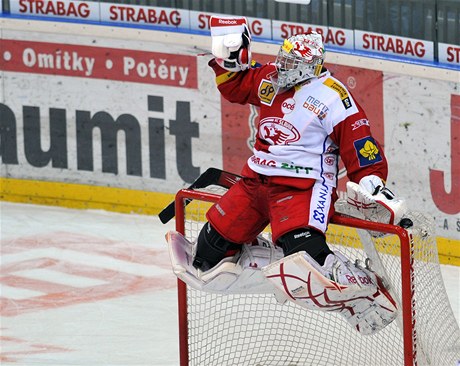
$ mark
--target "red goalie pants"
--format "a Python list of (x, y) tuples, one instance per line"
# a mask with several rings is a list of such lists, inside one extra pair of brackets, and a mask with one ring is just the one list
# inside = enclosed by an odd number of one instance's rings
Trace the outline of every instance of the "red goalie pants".
[[(207, 214), (207, 219), (216, 230), (226, 239), (232, 242), (241, 244), (252, 242), (261, 231), (269, 224), (271, 225), (273, 243), (284, 234), (294, 229), (308, 226), (324, 233), (330, 218), (333, 213), (333, 202), (336, 196), (334, 189), (314, 180), (282, 177), (269, 177), (256, 174), (254, 177), (249, 178), (245, 177), (232, 186), (226, 194), (215, 204), (211, 207)], [(286, 182), (293, 182), (289, 187)]]

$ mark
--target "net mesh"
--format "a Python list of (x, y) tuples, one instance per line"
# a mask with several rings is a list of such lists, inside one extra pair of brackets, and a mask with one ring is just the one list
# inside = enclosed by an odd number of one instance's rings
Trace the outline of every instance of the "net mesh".
[[(404, 365), (403, 347), (402, 316), (374, 336), (363, 336), (350, 326), (339, 314), (307, 310), (288, 301), (281, 305), (272, 294), (242, 295), (224, 295), (207, 293), (187, 288), (188, 353), (189, 365), (247, 366), (287, 366), (324, 365), (357, 366)], [(460, 332), (448, 300), (440, 269), (435, 238), (431, 231), (433, 226), (424, 215), (412, 214), (411, 218), (414, 223), (412, 248), (413, 272), (413, 336), (416, 352), (415, 365), (456, 365), (460, 357)], [(371, 268), (381, 275), (400, 308), (402, 296), (400, 242), (396, 235), (389, 235), (379, 238), (372, 237), (367, 231), (355, 229), (341, 225), (329, 225), (327, 240), (332, 250), (339, 250), (350, 259), (356, 259), (364, 263), (371, 256)], [(194, 199), (185, 209), (185, 236), (192, 241), (196, 238), (205, 220), (205, 213), (211, 204)], [(376, 247), (376, 252), (369, 255), (369, 246)], [(268, 229), (263, 235), (270, 235)]]

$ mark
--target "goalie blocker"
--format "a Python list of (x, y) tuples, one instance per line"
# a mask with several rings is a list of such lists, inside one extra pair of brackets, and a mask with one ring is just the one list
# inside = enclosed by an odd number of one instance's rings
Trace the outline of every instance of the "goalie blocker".
[[(359, 213), (366, 219), (370, 221), (396, 225), (400, 225), (404, 215), (408, 212), (405, 200), (401, 198), (396, 198), (394, 194), (386, 187), (381, 179), (374, 175), (363, 177), (358, 184), (350, 181), (346, 183), (347, 191), (347, 202), (354, 211)], [(375, 233), (370, 234), (377, 235)]]
[(282, 303), (288, 300), (304, 308), (332, 312), (337, 312), (345, 318), (351, 326), (364, 335), (374, 334), (392, 322), (397, 317), (397, 305), (376, 274), (367, 269), (358, 267), (338, 252), (329, 255), (322, 267), (304, 251), (293, 254), (283, 258), (283, 252), (261, 236), (252, 245), (244, 245), (238, 254), (225, 258), (210, 270), (203, 272), (192, 265), (196, 246), (177, 232), (171, 230), (166, 236), (173, 270), (177, 277), (193, 288), (202, 291), (225, 294), (238, 293), (246, 294), (263, 293), (274, 294), (277, 300)]

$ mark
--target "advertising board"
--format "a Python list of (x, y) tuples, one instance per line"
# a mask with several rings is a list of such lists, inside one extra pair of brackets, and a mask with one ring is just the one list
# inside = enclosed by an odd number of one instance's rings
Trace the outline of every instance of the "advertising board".
[[(257, 108), (232, 104), (222, 99), (216, 87), (213, 73), (207, 65), (210, 56), (197, 56), (204, 44), (188, 44), (183, 35), (167, 33), (168, 42), (154, 41), (149, 30), (141, 40), (138, 32), (132, 38), (94, 37), (94, 33), (70, 35), (47, 29), (46, 43), (39, 32), (14, 29), (2, 31), (2, 52), (0, 56), (0, 112), (2, 159), (0, 171), (3, 178), (39, 182), (55, 182), (173, 194), (191, 182), (211, 165), (238, 173), (249, 155), (258, 113)], [(460, 104), (459, 81), (436, 78), (437, 72), (424, 76), (379, 70), (379, 63), (373, 68), (327, 62), (326, 67), (346, 85), (366, 111), (375, 136), (383, 145), (390, 165), (389, 188), (407, 199), (412, 208), (435, 217), (439, 236), (458, 240), (460, 236), (459, 198), (460, 164), (459, 136)], [(260, 52), (253, 55), (262, 63), (273, 60), (274, 56)], [(344, 191), (345, 171), (341, 169), (340, 192)]]
[[(147, 27), (146, 28), (176, 29), (185, 32), (209, 32), (209, 19), (212, 15), (227, 16), (231, 15), (220, 14), (194, 10), (127, 4), (100, 2), (91, 2), (72, 0), (10, 0), (10, 11), (12, 15), (46, 19), (50, 18), (80, 22), (99, 22), (110, 25)], [(253, 37), (273, 41), (278, 41), (294, 34), (313, 30), (322, 34), (326, 45), (337, 50), (366, 52), (370, 55), (379, 55), (426, 62), (433, 62), (435, 54), (435, 42), (392, 35), (335, 27), (305, 23), (297, 23), (271, 19), (249, 17), (248, 22)], [(460, 46), (439, 43), (437, 47), (438, 54), (436, 62), (451, 67), (460, 67)]]

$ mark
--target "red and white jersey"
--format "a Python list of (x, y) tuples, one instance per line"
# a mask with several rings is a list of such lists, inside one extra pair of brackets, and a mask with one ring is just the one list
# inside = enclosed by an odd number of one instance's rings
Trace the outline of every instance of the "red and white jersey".
[(226, 71), (218, 66), (213, 59), (209, 64), (215, 71), (218, 88), (222, 95), (231, 102), (254, 105), (260, 107), (256, 139), (253, 154), (248, 160), (248, 166), (257, 173), (269, 176), (277, 176), (303, 178), (318, 180), (330, 187), (336, 187), (339, 154), (344, 163), (350, 180), (358, 182), (362, 177), (373, 174), (387, 180), (387, 162), (381, 147), (371, 134), (369, 122), (363, 110), (343, 84), (327, 71), (282, 93), (276, 93), (270, 78), (276, 73), (275, 65), (270, 64), (236, 73)]

